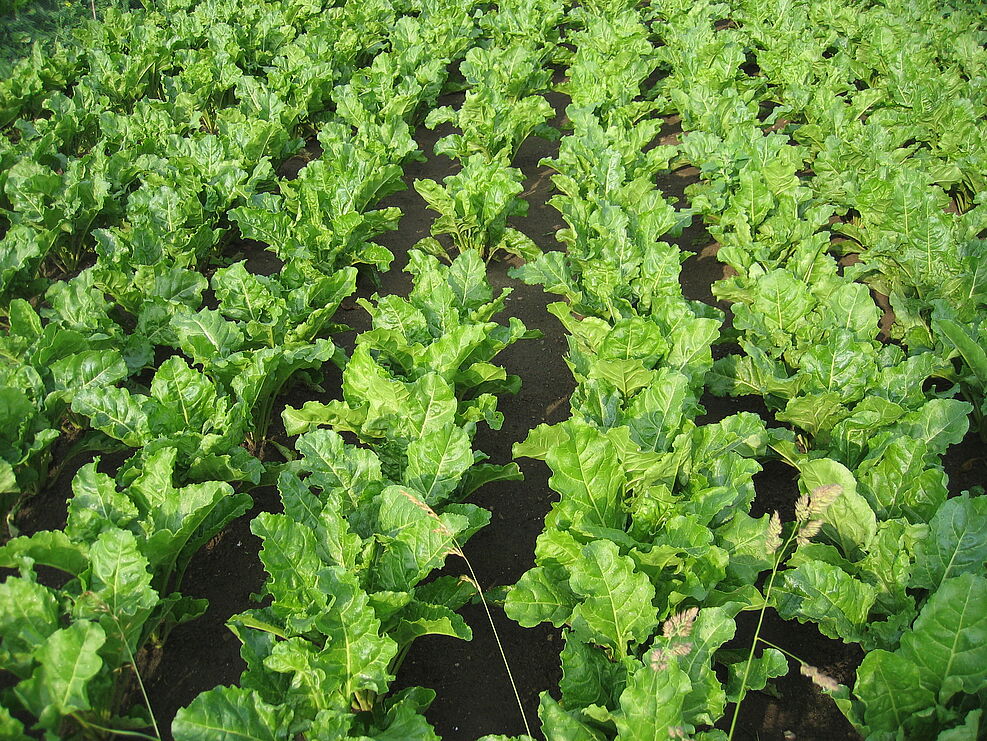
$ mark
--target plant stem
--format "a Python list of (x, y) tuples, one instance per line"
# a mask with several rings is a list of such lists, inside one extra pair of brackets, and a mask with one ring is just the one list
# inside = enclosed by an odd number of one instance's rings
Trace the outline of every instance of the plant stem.
[(117, 627), (131, 662), (139, 687), (150, 717), (151, 724), (155, 734), (155, 738), (160, 739), (161, 735), (156, 720), (147, 692), (134, 656), (129, 645), (129, 642), (118, 619), (112, 611), (109, 613)]
[(759, 613), (757, 624), (744, 670), (740, 687), (740, 694), (735, 704), (728, 735), (728, 741), (732, 741), (742, 702), (744, 697), (757, 643), (760, 638), (760, 633), (773, 586), (776, 577), (784, 555), (794, 536), (794, 530), (779, 549), (772, 568), (770, 577)]
[(792, 659), (796, 661), (801, 665), (806, 665), (808, 664), (797, 656), (775, 644), (757, 635), (756, 640), (761, 642), (774, 649), (782, 653)]
[(493, 633), (498, 649), (506, 670), (520, 712), (527, 736), (532, 737), (531, 731), (513, 674), (490, 609), (471, 563), (454, 534), (446, 526), (432, 507), (417, 498), (409, 492), (402, 492), (408, 499), (425, 512), (438, 523), (439, 528), (437, 532), (445, 534), (455, 546), (454, 550), (450, 549), (448, 553), (457, 555), (464, 560), (470, 575), (469, 581), (477, 592), (485, 611)]
[(453, 538), (456, 543), (459, 554), (465, 562), (470, 573), (471, 579), (486, 613), (489, 622), (500, 654), (505, 666), (518, 706), (527, 736), (532, 736), (517, 686), (504, 649), (493, 619), (491, 611), (483, 593), (471, 563), (459, 545), (457, 540)]
[(113, 736), (126, 736), (145, 739), (152, 741), (160, 741), (160, 736), (152, 736), (140, 732), (123, 729), (106, 727), (85, 719), (73, 713), (71, 717), (82, 726), (86, 728), (111, 734)]

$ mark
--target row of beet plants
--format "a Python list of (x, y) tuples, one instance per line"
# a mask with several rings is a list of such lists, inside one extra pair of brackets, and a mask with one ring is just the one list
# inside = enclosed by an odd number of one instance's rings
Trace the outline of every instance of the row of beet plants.
[[(170, 71), (187, 85), (191, 70), (233, 65), (195, 92), (214, 91), (217, 101), (190, 98), (165, 78), (135, 102), (103, 96), (104, 112), (96, 117), (61, 115), (18, 124), (17, 160), (3, 184), (10, 201), (8, 238), (17, 231), (78, 230), (79, 260), (96, 263), (68, 280), (53, 280), (63, 268), (41, 253), (41, 279), (10, 284), (9, 305), (4, 368), (11, 413), (22, 418), (4, 428), (23, 448), (8, 455), (11, 491), (18, 499), (43, 484), (45, 458), (60, 429), (75, 429), (77, 450), (122, 451), (129, 456), (112, 478), (87, 465), (75, 477), (66, 528), (12, 539), (0, 550), (3, 565), (21, 570), (4, 581), (3, 668), (17, 679), (4, 696), (0, 720), (6, 738), (24, 738), (24, 723), (58, 738), (160, 733), (140, 681), (141, 648), (164, 640), (171, 626), (202, 614), (206, 603), (180, 595), (182, 574), (196, 550), (251, 505), (248, 487), (274, 475), (259, 459), (274, 398), (291, 376), (346, 359), (326, 336), (337, 305), (355, 288), (355, 261), (385, 266), (391, 258), (366, 240), (396, 223), (396, 214), (364, 213), (400, 178), (400, 164), (413, 148), (404, 119), (391, 117), (389, 130), (368, 118), (362, 127), (328, 122), (321, 137), (324, 148), (366, 164), (363, 169), (314, 168), (294, 192), (282, 183), (282, 192), (325, 206), (319, 232), (303, 207), (270, 244), (284, 263), (275, 277), (253, 275), (242, 260), (203, 276), (222, 248), (220, 237), (263, 196), (253, 194), (275, 181), (272, 166), (301, 145), (292, 133), (328, 102), (312, 99), (350, 84), (361, 74), (358, 63), (388, 44), (387, 30), (403, 28), (395, 47), (435, 48), (433, 36), (457, 36), (451, 16), (467, 14), (435, 3), (420, 9), (421, 30), (401, 24), (392, 5), (350, 4), (313, 21), (314, 7), (255, 8), (226, 3), (198, 5), (190, 15), (120, 14), (92, 40), (88, 63), (71, 92), (80, 101), (94, 84), (111, 82), (110, 62), (129, 71), (135, 38), (155, 38), (191, 67)], [(224, 23), (247, 13), (261, 13), (255, 32), (278, 28), (275, 63), (263, 68), (269, 76), (288, 65), (307, 67), (282, 94), (293, 99), (288, 104), (251, 75), (272, 46), (264, 37), (242, 48), (241, 69), (228, 56)], [(82, 187), (57, 179), (91, 171), (88, 158), (110, 157), (125, 180)], [(111, 213), (70, 224), (53, 200), (86, 198), (96, 192)], [(329, 44), (340, 53), (310, 70), (304, 60)], [(427, 101), (444, 79), (436, 70), (437, 80), (414, 89)], [(51, 567), (65, 573), (50, 586), (38, 568)], [(378, 153), (400, 141), (383, 163)]]
[[(366, 5), (342, 7), (313, 25), (317, 8), (216, 2), (188, 8), (178, 5), (168, 13), (110, 13), (104, 24), (85, 26), (65, 78), (49, 89), (34, 118), (21, 118), (0, 137), (3, 237), (2, 302), (10, 329), (4, 336), (3, 388), (2, 511), (6, 526), (17, 505), (45, 485), (56, 440), (60, 465), (69, 465), (77, 452), (143, 444), (149, 435), (118, 383), (139, 389), (170, 347), (192, 358), (223, 357), (221, 375), (209, 381), (224, 384), (230, 407), (250, 414), (252, 386), (272, 363), (271, 358), (252, 360), (252, 350), (278, 343), (260, 327), (214, 335), (223, 318), (214, 308), (200, 312), (209, 282), (202, 273), (213, 267), (232, 236), (229, 210), (275, 182), (274, 167), (302, 146), (297, 134), (325, 104), (322, 91), (352, 74), (383, 41), (379, 31), (393, 20), (394, 8), (379, 6), (378, 32), (358, 37), (349, 29), (359, 20), (374, 28)], [(277, 297), (272, 312), (312, 316), (313, 336), (329, 316), (315, 309), (329, 305), (350, 280), (334, 271), (355, 256), (322, 268), (309, 260), (297, 260), (270, 289)], [(256, 479), (258, 468), (239, 447), (246, 422), (239, 418), (213, 421), (218, 432), (189, 465), (200, 479)], [(231, 320), (257, 321), (236, 307), (238, 287), (222, 273), (212, 283), (223, 283)], [(334, 43), (337, 55), (315, 64), (321, 44)], [(243, 394), (229, 386), (234, 376), (251, 372), (257, 379), (242, 378)], [(177, 434), (180, 426), (161, 417), (155, 424)], [(305, 76), (283, 69), (289, 64), (307, 68)], [(55, 54), (48, 69), (66, 63)]]
[[(177, 715), (172, 729), (177, 739), (227, 738), (232, 733), (272, 739), (341, 737), (438, 738), (423, 715), (435, 693), (420, 686), (389, 693), (396, 672), (414, 639), (429, 634), (471, 639), (471, 629), (455, 611), (480, 592), (474, 578), (433, 575), (489, 518), (488, 512), (464, 501), (476, 488), (491, 481), (521, 478), (516, 464), (491, 465), (471, 443), (479, 424), (498, 430), (504, 419), (497, 409), (498, 395), (516, 392), (521, 381), (493, 362), (500, 350), (531, 335), (517, 318), (504, 325), (493, 322), (510, 292), (492, 293), (478, 248), (457, 243), (462, 253), (445, 268), (434, 255), (411, 249), (407, 268), (415, 282), (408, 298), (391, 295), (359, 301), (372, 319), (372, 328), (357, 337), (355, 349), (344, 365), (341, 400), (311, 401), (282, 413), (287, 434), (297, 436), (296, 457), (281, 468), (277, 483), (285, 512), (259, 515), (250, 526), (263, 542), (265, 606), (233, 616), (228, 624), (242, 642), (247, 667), (237, 687), (220, 687), (202, 694)], [(235, 215), (253, 236), (274, 245), (290, 214), (300, 213), (297, 223), (321, 224), (329, 211), (308, 211), (314, 202), (302, 193), (310, 174), (321, 184), (325, 172), (366, 172), (368, 188), (347, 190), (371, 201), (391, 188), (382, 182), (403, 158), (416, 155), (406, 127), (443, 87), (423, 82), (422, 68), (442, 73), (465, 52), (462, 68), (467, 81), (478, 34), (493, 49), (529, 18), (509, 3), (482, 15), (458, 4), (431, 29), (419, 17), (418, 46), (398, 47), (377, 56), (368, 71), (334, 94), (338, 115), (359, 131), (390, 139), (378, 156), (391, 155), (394, 165), (360, 156), (335, 162), (330, 148), (278, 197), (261, 195)], [(384, 210), (371, 213), (382, 221), (392, 215)], [(335, 194), (345, 189), (329, 186), (320, 192)], [(310, 248), (312, 240), (299, 239), (298, 248)], [(346, 237), (344, 224), (333, 235)]]
[(458, 109), (448, 105), (431, 110), (423, 123), (429, 128), (451, 123), (455, 131), (437, 140), (434, 154), (447, 156), (459, 164), (459, 170), (439, 183), (430, 179), (415, 180), (414, 187), (437, 216), (431, 226), (431, 236), (420, 241), (415, 247), (446, 260), (449, 253), (473, 250), (488, 261), (501, 252), (531, 260), (541, 251), (528, 236), (508, 225), (511, 219), (525, 216), (528, 206), (521, 196), (524, 174), (511, 165), (523, 143), (532, 134), (552, 139), (558, 133), (546, 124), (555, 114), (544, 94), (551, 83), (552, 65), (565, 51), (558, 46), (563, 9), (562, 0), (508, 0), (480, 21), (488, 41), (469, 50), (459, 68), (466, 85), (465, 97)]
[[(568, 421), (540, 426), (515, 448), (515, 455), (544, 459), (552, 470), (550, 485), (561, 497), (548, 515), (535, 549), (536, 565), (509, 591), (505, 606), (508, 615), (527, 627), (546, 621), (564, 629), (560, 699), (544, 692), (539, 710), (546, 738), (726, 738), (726, 733), (712, 729), (729, 705), (788, 668), (782, 653), (772, 648), (757, 655), (721, 649), (734, 635), (736, 614), (759, 608), (765, 600), (753, 585), (761, 573), (773, 569), (782, 549), (780, 522), (749, 515), (755, 491), (752, 479), (772, 437), (758, 416), (744, 412), (700, 427), (695, 422), (723, 316), (715, 309), (683, 298), (678, 278), (683, 254), (661, 238), (679, 234), (692, 217), (665, 200), (653, 181), (677, 155), (675, 147), (649, 147), (658, 136), (664, 102), (644, 95), (643, 84), (655, 72), (657, 57), (640, 11), (626, 5), (606, 9), (585, 7), (574, 13), (573, 53), (565, 89), (572, 101), (566, 111), (574, 131), (562, 139), (558, 158), (549, 161), (559, 193), (551, 201), (568, 226), (558, 234), (567, 251), (546, 253), (517, 271), (519, 277), (567, 299), (549, 307), (570, 333), (567, 361), (576, 381)], [(806, 526), (802, 520), (786, 528), (793, 532)], [(816, 511), (827, 503), (817, 494)]]
[[(900, 732), (923, 737), (976, 737), (987, 676), (977, 666), (987, 585), (982, 568), (987, 545), (975, 532), (985, 521), (984, 498), (966, 494), (950, 499), (941, 456), (965, 436), (974, 406), (954, 398), (961, 385), (934, 385), (936, 378), (975, 386), (976, 352), (963, 352), (966, 333), (955, 320), (977, 323), (984, 316), (974, 261), (983, 243), (971, 237), (983, 224), (977, 209), (945, 214), (944, 189), (958, 183), (982, 194), (982, 187), (964, 174), (976, 169), (951, 150), (948, 135), (932, 125), (920, 133), (900, 101), (878, 94), (904, 71), (865, 71), (838, 51), (827, 66), (825, 52), (871, 27), (897, 27), (904, 44), (917, 38), (884, 15), (836, 29), (790, 17), (785, 34), (757, 8), (740, 7), (736, 27), (716, 29), (718, 6), (691, 5), (662, 15), (652, 27), (665, 45), (658, 51), (672, 72), (660, 85), (672, 92), (687, 130), (681, 149), (684, 159), (700, 168), (703, 182), (691, 191), (692, 204), (721, 246), (718, 256), (737, 273), (713, 286), (715, 295), (732, 303), (732, 338), (742, 350), (714, 363), (707, 385), (716, 394), (759, 395), (788, 431), (771, 442), (772, 453), (798, 469), (803, 492), (823, 484), (839, 484), (842, 493), (814, 525), (818, 543), (800, 539), (769, 584), (766, 600), (783, 618), (815, 623), (826, 636), (860, 645), (866, 652), (852, 690), (827, 679), (824, 686), (854, 725), (871, 739)], [(888, 329), (905, 343), (880, 342), (881, 311), (862, 280), (890, 295), (896, 317)], [(830, 89), (848, 95), (835, 103), (802, 97), (796, 84), (823, 74)], [(887, 52), (880, 40), (854, 48), (877, 65)], [(864, 261), (843, 271), (833, 252), (860, 252)], [(778, 62), (794, 42), (805, 52), (802, 66)], [(763, 73), (752, 77), (742, 70), (748, 50), (753, 50)], [(930, 142), (927, 157), (904, 145), (910, 137)], [(969, 367), (952, 364), (954, 338)], [(882, 167), (895, 161), (899, 176), (885, 179)], [(766, 102), (776, 105), (765, 121)], [(864, 77), (866, 91), (852, 84)]]
[[(373, 319), (372, 329), (361, 334), (343, 373), (343, 400), (311, 403), (284, 413), (289, 432), (301, 432), (295, 446), (299, 456), (282, 469), (277, 483), (285, 512), (259, 514), (250, 527), (263, 541), (261, 557), (268, 575), (264, 586), (265, 606), (232, 616), (228, 624), (242, 642), (247, 667), (237, 687), (221, 687), (202, 694), (176, 717), (173, 728), (176, 739), (224, 739), (236, 734), (261, 739), (368, 737), (437, 739), (423, 714), (435, 693), (417, 686), (388, 695), (388, 688), (412, 641), (423, 635), (450, 635), (469, 641), (472, 631), (455, 611), (476, 594), (479, 587), (471, 577), (443, 576), (424, 581), (452, 555), (462, 555), (462, 544), (489, 521), (489, 512), (463, 500), (477, 487), (490, 481), (521, 478), (516, 464), (491, 465), (471, 442), (479, 424), (498, 429), (504, 419), (497, 411), (497, 394), (516, 391), (520, 381), (492, 362), (500, 350), (529, 335), (516, 318), (505, 326), (490, 320), (503, 307), (508, 291), (495, 296), (486, 281), (484, 264), (475, 252), (466, 252), (444, 268), (435, 257), (412, 250), (408, 269), (416, 284), (407, 299), (391, 295), (362, 303)], [(343, 441), (347, 432), (357, 444)]]

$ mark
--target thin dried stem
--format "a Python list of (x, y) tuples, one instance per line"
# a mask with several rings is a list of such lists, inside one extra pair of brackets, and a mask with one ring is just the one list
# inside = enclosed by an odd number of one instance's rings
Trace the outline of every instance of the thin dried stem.
[(496, 643), (507, 673), (523, 722), (526, 734), (531, 738), (532, 735), (517, 685), (489, 606), (472, 565), (455, 536), (430, 506), (416, 497), (409, 491), (402, 489), (402, 494), (417, 507), (427, 514), (438, 523), (438, 532), (450, 538), (455, 547), (448, 552), (458, 556), (464, 560), (470, 575), (468, 580), (476, 590), (484, 609), (493, 633)]

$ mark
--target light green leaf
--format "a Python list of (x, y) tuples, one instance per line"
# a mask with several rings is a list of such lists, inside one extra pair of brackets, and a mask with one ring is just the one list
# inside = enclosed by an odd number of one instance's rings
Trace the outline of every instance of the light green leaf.
[(104, 631), (98, 624), (83, 620), (51, 634), (37, 650), (34, 656), (40, 665), (29, 680), (25, 680), (15, 687), (14, 692), (23, 703), (38, 719), (41, 726), (55, 732), (62, 717), (74, 712), (91, 709), (88, 684), (104, 665), (98, 653), (106, 639)]
[(91, 350), (66, 357), (54, 362), (50, 368), (53, 378), (55, 390), (64, 391), (68, 401), (82, 389), (92, 388), (96, 389), (114, 384), (128, 376), (128, 369), (122, 356), (116, 350)]
[(412, 441), (407, 448), (408, 463), (404, 475), (405, 483), (423, 494), (425, 502), (432, 507), (444, 501), (456, 488), (461, 477), (473, 462), (473, 453), (469, 437), (463, 429), (453, 424), (448, 424), (442, 427)]
[(316, 626), (328, 638), (323, 654), (325, 659), (336, 667), (334, 674), (343, 682), (341, 690), (344, 699), (350, 700), (355, 692), (365, 690), (384, 693), (393, 677), (387, 670), (398, 651), (398, 646), (392, 638), (382, 633), (381, 624), (369, 602), (368, 595), (360, 587), (356, 578), (341, 567), (331, 567), (320, 572), (319, 588), (333, 598), (331, 607), (316, 619)]
[(542, 731), (547, 738), (560, 741), (603, 741), (606, 737), (602, 732), (593, 728), (576, 717), (574, 713), (568, 712), (546, 692), (540, 694), (539, 717), (542, 723)]
[(935, 704), (935, 694), (921, 684), (919, 667), (901, 655), (878, 649), (867, 653), (858, 669), (854, 693), (864, 703), (864, 720), (872, 733), (882, 731), (892, 734), (902, 729), (915, 730), (916, 720), (921, 724), (920, 715)]
[(38, 646), (59, 628), (59, 613), (57, 600), (51, 589), (25, 578), (8, 577), (0, 586), (0, 633), (3, 637), (0, 647), (0, 665), (22, 678), (30, 675), (33, 655)]
[(291, 710), (284, 706), (267, 705), (255, 691), (235, 687), (219, 687), (201, 694), (186, 707), (179, 710), (172, 725), (172, 733), (177, 741), (284, 741), (290, 737)]
[(659, 671), (645, 665), (634, 673), (620, 698), (620, 712), (613, 715), (618, 733), (616, 738), (626, 741), (665, 741), (670, 737), (670, 728), (683, 726), (682, 709), (683, 700), (690, 688), (689, 679), (674, 663)]
[(961, 496), (945, 501), (930, 521), (928, 535), (919, 541), (916, 548), (916, 561), (912, 581), (913, 586), (936, 591), (943, 581), (964, 573), (983, 574), (987, 556), (987, 501), (982, 497), (972, 498), (966, 493)]
[(571, 708), (578, 708), (596, 705), (603, 707), (615, 707), (620, 694), (626, 685), (628, 668), (626, 662), (614, 662), (601, 647), (585, 643), (578, 639), (570, 632), (565, 635), (565, 645), (560, 655), (563, 674), (559, 684), (565, 706)]
[(572, 565), (569, 584), (573, 592), (584, 599), (573, 611), (573, 631), (587, 642), (598, 642), (610, 646), (621, 656), (630, 644), (636, 644), (645, 640), (657, 623), (656, 610), (652, 604), (656, 591), (646, 575), (635, 571), (633, 559), (619, 555), (617, 548), (611, 541), (597, 540), (582, 548), (581, 558)]
[(789, 671), (789, 665), (787, 660), (781, 652), (773, 648), (766, 648), (761, 655), (752, 658), (750, 670), (745, 679), (746, 665), (746, 660), (727, 664), (729, 676), (727, 683), (726, 697), (729, 702), (736, 702), (744, 697), (747, 692), (763, 690), (770, 679), (786, 675)]
[(801, 474), (799, 486), (802, 493), (808, 493), (821, 486), (837, 484), (843, 488), (835, 500), (819, 518), (824, 522), (823, 532), (838, 543), (846, 556), (853, 559), (858, 552), (866, 552), (874, 538), (877, 528), (876, 516), (868, 503), (857, 491), (857, 483), (852, 473), (843, 465), (833, 460), (823, 458), (804, 461), (799, 466)]
[(555, 627), (559, 627), (570, 620), (571, 614), (577, 603), (577, 599), (568, 586), (568, 576), (565, 570), (557, 566), (540, 566), (526, 571), (508, 593), (504, 607), (506, 615), (525, 627), (533, 627), (542, 622), (551, 622)]
[(69, 503), (68, 522), (65, 530), (68, 535), (77, 540), (93, 540), (106, 528), (126, 528), (138, 518), (139, 514), (137, 507), (126, 495), (118, 491), (112, 478), (96, 471), (97, 461), (83, 466), (76, 474), (72, 482), (73, 496)]
[(824, 635), (852, 642), (861, 642), (865, 637), (868, 616), (877, 596), (876, 590), (869, 585), (855, 579), (838, 567), (821, 561), (811, 561), (784, 571), (782, 584), (777, 587), (773, 599), (780, 615), (785, 619), (797, 618), (801, 622), (814, 621)]
[(85, 388), (77, 393), (72, 402), (73, 411), (89, 418), (93, 427), (130, 447), (139, 447), (148, 443), (151, 439), (147, 414), (144, 407), (145, 397), (132, 395), (127, 390), (113, 387), (104, 387), (99, 389)]
[(596, 429), (585, 423), (571, 419), (559, 425), (551, 426), (541, 425), (531, 431), (525, 441), (514, 446), (514, 457), (527, 456), (546, 460), (553, 472), (549, 482), (552, 489), (562, 495), (561, 501), (555, 504), (546, 519), (546, 526), (564, 529), (576, 523), (621, 529), (626, 518), (622, 504), (625, 486), (625, 479), (614, 445)]
[(915, 622), (912, 630), (902, 638), (900, 655), (919, 666), (922, 686), (935, 694), (941, 704), (946, 704), (958, 691), (973, 695), (987, 687), (987, 578), (980, 574), (966, 573), (954, 578), (944, 580), (938, 590), (930, 596)]
[(185, 360), (179, 356), (172, 356), (160, 365), (151, 382), (151, 394), (159, 405), (151, 420), (152, 429), (159, 434), (172, 434), (176, 432), (208, 432), (217, 418), (222, 419), (227, 405), (224, 399), (222, 403), (217, 398), (216, 388), (205, 375), (189, 367)]

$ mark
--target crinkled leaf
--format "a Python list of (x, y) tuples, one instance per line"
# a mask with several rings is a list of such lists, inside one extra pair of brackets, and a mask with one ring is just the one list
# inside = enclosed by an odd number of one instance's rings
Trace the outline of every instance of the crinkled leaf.
[(51, 634), (35, 653), (35, 658), (40, 663), (31, 678), (22, 682), (15, 687), (14, 692), (45, 728), (56, 731), (60, 718), (73, 712), (90, 710), (91, 706), (88, 683), (99, 672), (104, 663), (98, 654), (106, 639), (103, 628), (95, 623), (83, 620)]
[(533, 627), (542, 622), (551, 622), (555, 627), (559, 627), (570, 620), (571, 614), (577, 603), (577, 599), (569, 587), (567, 571), (557, 566), (539, 566), (525, 572), (508, 593), (504, 607), (506, 614), (524, 627)]
[(971, 498), (967, 493), (944, 502), (930, 522), (927, 536), (919, 541), (916, 548), (916, 561), (912, 581), (913, 586), (936, 591), (944, 580), (966, 573), (982, 574), (987, 560), (987, 501), (982, 497)]
[(634, 673), (620, 698), (620, 712), (613, 715), (618, 733), (616, 738), (628, 741), (665, 741), (670, 735), (670, 729), (682, 725), (682, 707), (683, 701), (690, 688), (689, 679), (674, 663), (663, 669), (656, 670), (647, 665), (643, 666)]
[(869, 585), (855, 579), (838, 567), (821, 561), (810, 561), (792, 569), (784, 570), (782, 584), (777, 587), (773, 598), (779, 613), (784, 619), (796, 618), (801, 622), (812, 621), (818, 624), (820, 631), (827, 636), (853, 642), (864, 641), (868, 616), (877, 596), (876, 590)]
[(199, 695), (186, 707), (179, 710), (171, 726), (176, 741), (282, 741), (290, 737), (291, 710), (284, 706), (270, 705), (264, 702), (257, 692), (237, 687), (219, 687)]
[(617, 548), (612, 542), (597, 540), (582, 548), (581, 557), (571, 566), (569, 584), (572, 591), (584, 599), (573, 611), (573, 630), (582, 639), (608, 645), (620, 655), (627, 650), (628, 645), (643, 642), (657, 623), (656, 611), (652, 603), (655, 593), (654, 588), (646, 575), (635, 570), (633, 559), (619, 555)]

